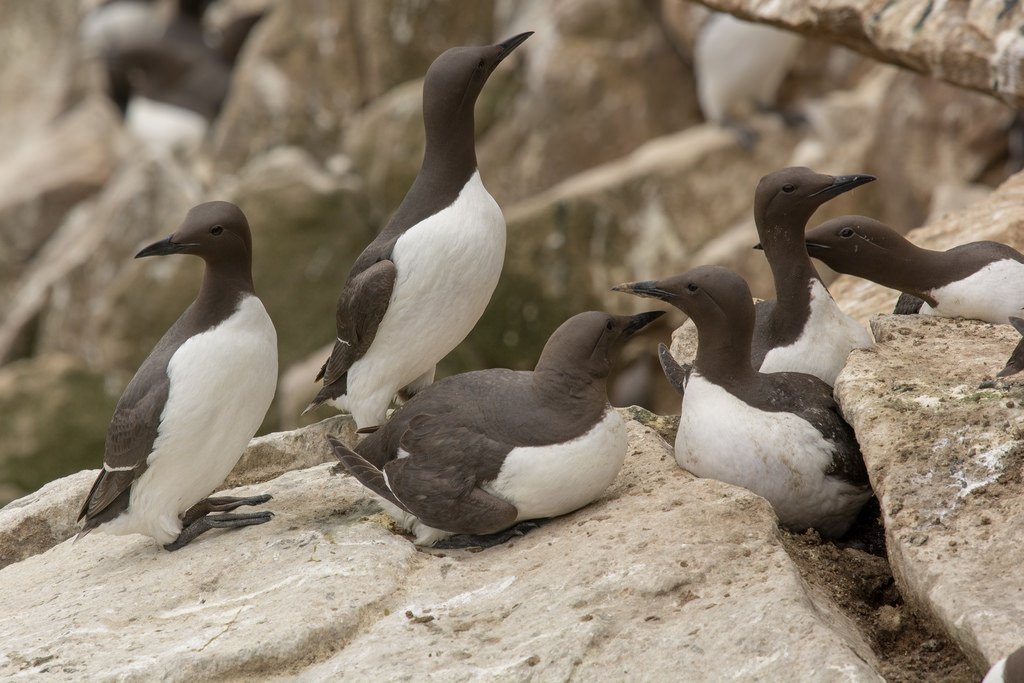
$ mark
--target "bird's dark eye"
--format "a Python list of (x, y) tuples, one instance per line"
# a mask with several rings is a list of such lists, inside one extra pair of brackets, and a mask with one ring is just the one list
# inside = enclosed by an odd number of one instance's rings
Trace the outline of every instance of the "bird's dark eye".
[(213, 236), (218, 236), (222, 234), (224, 229), (221, 225), (214, 225), (210, 231)]
[(606, 329), (610, 331), (612, 330), (614, 326), (612, 321), (610, 320), (606, 322)]
[(477, 70), (482, 72), (485, 68), (485, 59), (481, 58), (478, 63)]
[(687, 288), (690, 292), (694, 292), (698, 291), (699, 287), (696, 283), (688, 283)]
[(795, 190), (795, 186), (791, 184), (786, 184), (781, 188), (783, 193), (788, 194), (792, 194)]
[(839, 233), (840, 238), (851, 238), (854, 234), (854, 230), (848, 227), (842, 229)]

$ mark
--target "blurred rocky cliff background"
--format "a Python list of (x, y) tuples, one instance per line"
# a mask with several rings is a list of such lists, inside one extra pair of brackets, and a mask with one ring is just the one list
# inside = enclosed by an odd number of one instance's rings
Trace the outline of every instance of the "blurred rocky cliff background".
[[(450, 46), (493, 43), (522, 30), (537, 32), (491, 78), (477, 105), (478, 157), (482, 177), (508, 220), (508, 253), (498, 290), (477, 329), (439, 367), (439, 376), (486, 367), (531, 368), (547, 335), (567, 316), (592, 307), (622, 312), (644, 309), (643, 303), (608, 290), (621, 281), (663, 277), (705, 262), (739, 269), (757, 296), (771, 296), (771, 280), (751, 220), (753, 190), (761, 175), (786, 165), (806, 165), (827, 173), (873, 173), (879, 181), (826, 205), (811, 223), (844, 213), (865, 213), (907, 231), (985, 196), (1018, 167), (1013, 109), (1002, 100), (883, 63), (826, 41), (801, 39), (782, 81), (775, 112), (750, 108), (733, 116), (743, 127), (706, 122), (698, 105), (694, 53), (709, 10), (682, 0), (420, 1), (217, 0), (202, 17), (204, 31), (226, 45), (234, 19), (261, 14), (238, 53), (222, 66), (227, 96), (190, 141), (176, 147), (130, 132), (107, 92), (110, 75), (83, 26), (96, 2), (0, 2), (0, 505), (63, 474), (99, 465), (110, 412), (137, 366), (197, 292), (202, 263), (194, 258), (133, 261), (137, 249), (172, 232), (192, 205), (215, 198), (238, 203), (254, 231), (256, 287), (278, 328), (281, 364), (279, 393), (263, 431), (296, 427), (334, 333), (334, 305), (354, 258), (382, 227), (418, 171), (422, 150), (421, 79), (432, 59)], [(885, 21), (868, 37), (866, 14), (831, 20), (821, 37), (979, 89), (991, 65), (993, 90), (1004, 91), (1002, 64), (945, 63), (950, 39), (936, 17), (896, 17), (924, 25), (901, 50), (885, 42)], [(679, 411), (651, 352), (683, 320), (670, 315), (664, 325), (626, 351), (612, 396), (616, 404), (644, 403), (658, 412)], [(175, 15), (174, 2), (156, 2), (154, 37)], [(819, 15), (790, 12), (794, 27), (813, 35)], [(748, 2), (721, 3), (742, 14)], [(991, 16), (990, 28), (1016, 20)], [(973, 82), (955, 69), (982, 73)]]

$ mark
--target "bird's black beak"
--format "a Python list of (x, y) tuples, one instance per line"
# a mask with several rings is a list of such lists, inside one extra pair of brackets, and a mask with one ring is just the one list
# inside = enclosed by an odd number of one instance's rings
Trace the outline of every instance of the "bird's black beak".
[(631, 315), (632, 321), (625, 329), (625, 334), (633, 334), (663, 315), (666, 311), (652, 311)]
[(752, 249), (759, 250), (763, 250), (763, 247), (761, 243), (759, 242), (752, 247)]
[(492, 70), (513, 51), (533, 34), (533, 31), (528, 31), (512, 37), (498, 44), (499, 52), (492, 65)]
[(805, 242), (805, 246), (809, 253), (816, 250), (821, 251), (832, 249), (827, 245), (813, 242), (807, 241), (809, 242)]
[(167, 255), (178, 253), (190, 247), (200, 246), (196, 243), (177, 243), (173, 241), (173, 235), (154, 243), (146, 247), (136, 254), (135, 258), (141, 258), (150, 256)]
[(807, 196), (812, 197), (818, 196), (824, 199), (830, 199), (853, 189), (857, 187), (877, 179), (875, 176), (864, 174), (853, 174), (849, 175), (834, 176), (832, 184)]
[(630, 293), (637, 296), (655, 298), (665, 300), (676, 298), (676, 294), (661, 289), (656, 287), (657, 281), (645, 281), (641, 282), (631, 282), (613, 286), (612, 291), (616, 291)]

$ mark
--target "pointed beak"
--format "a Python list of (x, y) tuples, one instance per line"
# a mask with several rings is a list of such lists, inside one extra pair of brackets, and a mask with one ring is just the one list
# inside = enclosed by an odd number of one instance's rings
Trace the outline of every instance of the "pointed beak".
[(808, 252), (829, 250), (832, 248), (827, 245), (809, 241), (806, 241), (805, 245)]
[(645, 281), (641, 282), (633, 282), (620, 284), (613, 287), (611, 291), (616, 291), (630, 293), (642, 297), (655, 298), (665, 300), (676, 298), (676, 294), (657, 288), (657, 281)]
[(824, 200), (832, 198), (872, 181), (878, 179), (874, 176), (865, 174), (853, 174), (849, 175), (834, 176), (832, 184), (827, 186), (816, 192), (807, 197), (819, 196)]
[(492, 70), (513, 51), (533, 34), (533, 31), (528, 31), (512, 37), (498, 44), (499, 51), (492, 66)]
[(200, 246), (196, 243), (177, 243), (173, 241), (173, 235), (154, 243), (146, 247), (136, 254), (135, 258), (141, 258), (150, 256), (167, 255), (178, 253), (190, 247)]
[(763, 250), (763, 247), (761, 243), (759, 242), (752, 247), (752, 249), (759, 250)]
[(646, 326), (663, 315), (666, 311), (652, 311), (631, 315), (632, 321), (625, 329), (626, 334), (633, 334)]

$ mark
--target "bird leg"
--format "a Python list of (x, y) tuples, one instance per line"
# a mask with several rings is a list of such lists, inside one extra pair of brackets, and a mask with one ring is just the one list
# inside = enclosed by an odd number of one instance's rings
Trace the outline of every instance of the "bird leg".
[(519, 523), (503, 531), (488, 535), (458, 534), (439, 541), (432, 547), (444, 549), (487, 548), (502, 544), (514, 538), (525, 536), (527, 532), (540, 526), (536, 521), (528, 520)]
[[(182, 548), (204, 532), (214, 528), (231, 528), (261, 524), (270, 521), (274, 516), (273, 512), (268, 511), (240, 514), (229, 514), (233, 510), (244, 505), (258, 505), (269, 501), (272, 497), (266, 494), (248, 497), (213, 497), (205, 499), (188, 509), (182, 516), (183, 528), (176, 540), (164, 546), (165, 550), (172, 551)], [(210, 516), (212, 512), (222, 513)]]

